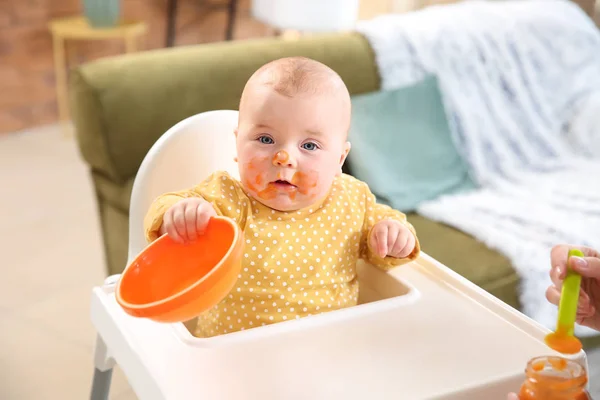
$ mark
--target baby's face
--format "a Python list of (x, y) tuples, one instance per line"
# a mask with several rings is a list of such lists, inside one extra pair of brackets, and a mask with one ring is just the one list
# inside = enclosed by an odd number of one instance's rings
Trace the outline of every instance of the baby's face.
[(255, 88), (246, 97), (240, 112), (239, 125), (237, 131), (237, 152), (241, 181), (244, 188), (252, 197), (269, 207), (281, 211), (292, 211), (310, 206), (328, 194), (335, 176), (341, 173), (341, 167), (349, 150), (349, 145), (346, 141), (346, 133), (348, 126), (349, 110), (346, 104), (338, 96), (331, 94), (302, 94), (292, 97), (283, 96), (267, 86), (262, 85)]

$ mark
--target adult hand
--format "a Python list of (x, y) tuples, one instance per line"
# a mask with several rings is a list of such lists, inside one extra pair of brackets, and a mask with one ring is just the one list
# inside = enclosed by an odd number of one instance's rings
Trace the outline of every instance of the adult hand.
[(558, 305), (560, 301), (562, 283), (566, 277), (568, 253), (570, 249), (577, 249), (583, 251), (584, 257), (571, 257), (570, 262), (570, 268), (579, 273), (582, 277), (581, 287), (576, 320), (578, 324), (600, 331), (600, 253), (593, 249), (587, 247), (566, 245), (562, 244), (554, 247), (551, 252), (551, 267), (550, 275), (553, 285), (548, 288), (546, 292), (547, 300), (554, 304)]

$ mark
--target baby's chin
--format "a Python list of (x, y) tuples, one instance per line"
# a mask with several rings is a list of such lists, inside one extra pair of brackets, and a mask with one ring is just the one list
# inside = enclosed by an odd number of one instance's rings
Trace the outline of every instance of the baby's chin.
[(262, 204), (268, 207), (277, 211), (284, 212), (291, 212), (299, 210), (306, 207), (310, 206), (310, 204), (304, 204), (305, 202), (290, 199), (289, 197), (281, 196), (280, 198), (270, 199), (262, 199), (253, 196), (253, 198)]
[(299, 198), (300, 197), (293, 199), (290, 197), (284, 195), (280, 195), (270, 199), (262, 198), (254, 193), (248, 192), (253, 199), (267, 207), (277, 211), (284, 212), (290, 212), (297, 211), (304, 208), (309, 207), (317, 202), (313, 201)]

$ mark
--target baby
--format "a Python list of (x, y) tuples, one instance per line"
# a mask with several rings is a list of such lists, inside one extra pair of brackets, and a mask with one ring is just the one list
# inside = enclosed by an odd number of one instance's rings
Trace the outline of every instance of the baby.
[(208, 337), (349, 307), (357, 304), (358, 290), (356, 264), (359, 257), (385, 270), (413, 260), (419, 255), (420, 246), (414, 229), (402, 213), (378, 203), (366, 184), (342, 172), (342, 166), (350, 150), (347, 140), (351, 114), (350, 95), (342, 80), (333, 70), (316, 61), (299, 57), (291, 57), (270, 62), (254, 73), (245, 86), (240, 102), (238, 126), (235, 132), (240, 182), (225, 172), (217, 172), (192, 189), (160, 196), (151, 206), (145, 221), (145, 232), (149, 242), (166, 233), (178, 242), (194, 241), (203, 232), (210, 218), (217, 215), (232, 218), (244, 231), (245, 247), (241, 273), (232, 292), (216, 306), (199, 317), (194, 335)]

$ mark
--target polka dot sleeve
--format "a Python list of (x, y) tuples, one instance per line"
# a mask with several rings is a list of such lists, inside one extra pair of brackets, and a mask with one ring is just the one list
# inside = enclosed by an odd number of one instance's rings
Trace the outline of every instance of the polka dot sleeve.
[[(361, 235), (361, 258), (370, 263), (384, 270), (407, 263), (417, 258), (420, 252), (420, 244), (415, 229), (407, 220), (406, 215), (386, 205), (376, 203), (375, 197), (366, 185), (364, 194), (365, 198), (365, 217)], [(378, 256), (372, 247), (370, 238), (373, 227), (380, 221), (386, 219), (392, 219), (400, 222), (410, 230), (415, 237), (415, 248), (407, 257), (402, 259), (391, 257), (382, 258)]]
[(215, 210), (218, 215), (233, 218), (236, 222), (240, 223), (240, 216), (246, 213), (241, 212), (242, 205), (239, 184), (225, 172), (218, 172), (213, 174), (204, 181), (192, 189), (166, 193), (158, 197), (151, 205), (145, 217), (144, 224), (144, 229), (147, 241), (150, 242), (159, 237), (159, 231), (163, 221), (163, 217), (166, 211), (178, 202), (184, 199), (194, 197), (200, 197), (212, 204)]

